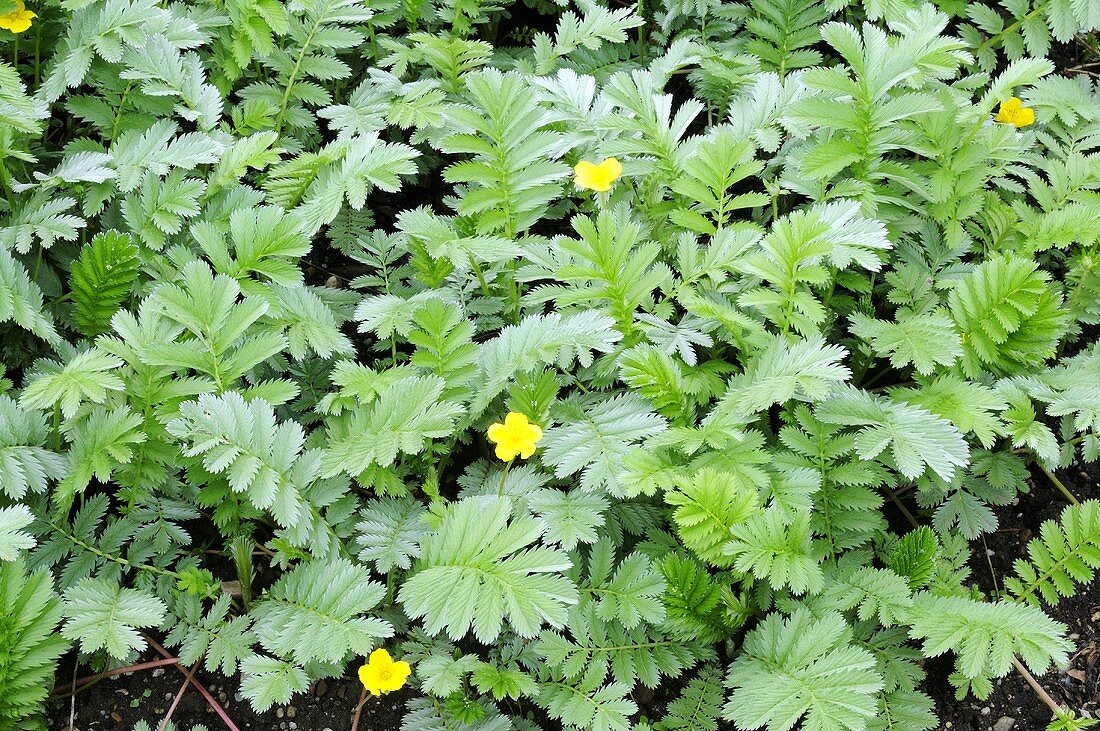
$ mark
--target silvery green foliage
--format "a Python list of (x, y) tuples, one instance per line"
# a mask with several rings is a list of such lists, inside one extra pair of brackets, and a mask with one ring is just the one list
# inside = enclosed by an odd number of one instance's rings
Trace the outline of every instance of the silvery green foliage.
[[(133, 660), (153, 632), (186, 663), (231, 677), (257, 710), (288, 702), (319, 679), (344, 676), (378, 645), (415, 666), (404, 730), (530, 731), (539, 724), (514, 713), (515, 700), (570, 729), (787, 729), (924, 731), (938, 726), (918, 659), (953, 654), (957, 689), (985, 698), (1016, 656), (1035, 672), (1065, 661), (1069, 646), (1043, 609), (1091, 582), (1100, 566), (1098, 502), (1086, 501), (1045, 526), (996, 597), (968, 585), (967, 542), (998, 527), (995, 510), (1027, 487), (1030, 462), (1049, 470), (1100, 457), (1100, 349), (1088, 335), (1100, 320), (1099, 95), (1088, 79), (1055, 75), (1048, 46), (1100, 27), (1096, 3), (937, 3), (908, 0), (753, 0), (741, 5), (670, 0), (634, 8), (449, 2), (72, 0), (33, 9), (39, 52), (0, 62), (0, 300), (6, 373), (0, 394), (0, 623), (19, 662), (0, 668), (0, 715), (34, 728), (52, 664), (69, 643), (97, 662)], [(502, 465), (485, 432), (513, 410), (545, 429), (532, 459)], [(624, 172), (606, 193), (578, 189), (571, 167), (615, 156)], [(661, 719), (646, 719), (633, 693), (635, 686), (684, 688)], [(1022, 129), (993, 121), (999, 104), (1015, 95), (1038, 121)], [(900, 535), (884, 517), (899, 493), (921, 526)]]

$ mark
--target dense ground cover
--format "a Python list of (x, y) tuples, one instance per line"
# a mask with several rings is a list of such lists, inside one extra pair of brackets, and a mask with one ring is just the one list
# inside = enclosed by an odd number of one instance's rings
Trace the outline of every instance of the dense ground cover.
[(696, 730), (919, 731), (1017, 718), (1017, 728), (1084, 728), (1096, 711), (1095, 572), (1100, 566), (1100, 503), (1094, 478), (1100, 423), (1100, 99), (1090, 78), (1100, 6), (1095, 0), (990, 3), (820, 0), (566, 5), (465, 0), (295, 0), (0, 2), (0, 319), (0, 728), (283, 728)]

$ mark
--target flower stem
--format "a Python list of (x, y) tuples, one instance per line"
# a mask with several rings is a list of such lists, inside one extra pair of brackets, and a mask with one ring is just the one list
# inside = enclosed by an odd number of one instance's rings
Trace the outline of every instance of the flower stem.
[(1081, 503), (1058, 477), (1051, 472), (1047, 467), (1040, 463), (1036, 462), (1040, 469), (1050, 481), (1072, 505), (1078, 505)]
[(367, 699), (366, 692), (367, 694), (366, 687), (364, 687), (361, 692), (360, 697), (355, 710), (351, 726), (351, 731), (358, 731), (358, 726), (363, 707), (364, 707)]

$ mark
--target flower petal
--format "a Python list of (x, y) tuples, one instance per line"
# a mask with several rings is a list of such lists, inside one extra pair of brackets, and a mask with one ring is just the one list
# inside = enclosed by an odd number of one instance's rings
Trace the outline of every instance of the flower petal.
[(359, 668), (358, 674), (361, 682), (366, 690), (373, 695), (378, 696), (382, 694), (382, 690), (379, 681), (377, 672), (368, 665), (364, 665)]
[(529, 422), (527, 417), (525, 414), (517, 412), (510, 412), (506, 415), (504, 424), (508, 429), (513, 430), (519, 429), (527, 427)]
[(592, 188), (592, 185), (596, 166), (590, 162), (583, 160), (576, 164), (574, 168), (575, 180), (576, 185), (580, 188)]
[(386, 668), (393, 665), (393, 661), (387, 650), (383, 648), (377, 648), (370, 654), (368, 662), (371, 668)]
[(615, 157), (609, 157), (600, 164), (603, 174), (608, 177), (609, 182), (613, 182), (621, 176), (623, 168), (620, 162)]

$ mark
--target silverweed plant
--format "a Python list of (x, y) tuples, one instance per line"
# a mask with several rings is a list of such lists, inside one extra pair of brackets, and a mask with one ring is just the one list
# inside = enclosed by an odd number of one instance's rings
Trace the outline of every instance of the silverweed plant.
[[(372, 697), (411, 686), (401, 730), (530, 731), (548, 726), (603, 731), (925, 731), (939, 727), (921, 661), (947, 655), (958, 696), (989, 697), (998, 678), (1064, 665), (1073, 646), (1045, 611), (1089, 584), (1100, 567), (1100, 501), (1068, 491), (1057, 469), (1100, 459), (1100, 94), (1089, 77), (1055, 74), (1051, 48), (1100, 28), (1100, 0), (771, 0), (621, 3), (551, 0), (0, 0), (0, 348), (0, 729), (39, 730), (59, 657), (72, 650), (95, 671), (133, 663), (155, 635), (185, 666), (223, 675), (259, 711), (289, 702), (320, 679), (359, 675)], [(997, 510), (1031, 488), (1068, 503), (1058, 520), (1047, 522), (997, 592), (982, 592), (968, 574), (969, 543), (998, 528)], [(1051, 701), (1052, 729), (1083, 729), (1090, 721)], [(636, 688), (658, 689), (666, 702), (658, 718), (637, 706)]]

